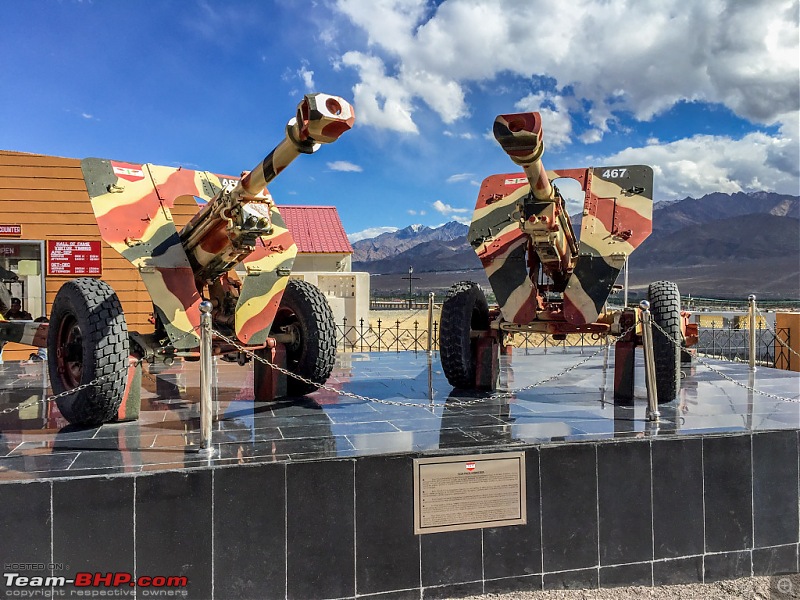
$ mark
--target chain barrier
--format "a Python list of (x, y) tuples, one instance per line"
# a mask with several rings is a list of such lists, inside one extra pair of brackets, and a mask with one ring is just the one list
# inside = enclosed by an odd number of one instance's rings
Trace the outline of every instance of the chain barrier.
[[(9, 414), (15, 412), (41, 404), (45, 404), (49, 403), (91, 387), (122, 372), (116, 370), (115, 372), (101, 376), (89, 382), (64, 391), (60, 393), (24, 404), (19, 405), (0, 410), (0, 415)], [(141, 359), (136, 359), (137, 361), (134, 366), (143, 360)], [(129, 367), (125, 367), (125, 371)]]
[[(370, 402), (393, 406), (431, 408), (431, 403), (414, 403), (374, 398), (335, 388), (326, 384), (320, 384), (268, 361), (243, 346), (235, 340), (213, 329), (212, 334), (232, 345), (239, 351), (283, 374), (312, 386), (363, 402)], [(635, 324), (617, 336), (607, 336), (611, 338), (596, 351), (574, 364), (553, 375), (521, 388), (494, 393), (488, 396), (469, 400), (460, 400), (446, 403), (450, 407), (472, 406), (485, 401), (512, 398), (522, 392), (529, 391), (550, 382), (554, 381), (579, 368), (603, 352), (618, 339), (626, 336), (633, 330)], [(108, 379), (129, 368), (125, 365), (124, 369), (98, 377), (91, 381), (60, 393), (24, 404), (0, 410), (0, 415), (8, 414), (41, 404), (46, 404), (89, 388)], [(791, 403), (800, 403), (800, 398), (789, 398), (762, 391), (742, 383), (715, 368), (699, 357), (695, 357), (701, 364), (716, 374), (740, 387), (763, 396)], [(160, 349), (165, 349), (193, 334), (199, 326), (169, 344), (163, 344)], [(677, 345), (668, 332), (653, 321), (653, 326), (659, 330), (673, 345)], [(135, 367), (148, 358), (144, 357), (136, 360), (131, 366)]]
[[(131, 367), (136, 367), (143, 362), (148, 362), (148, 356), (135, 359), (133, 364), (128, 364), (121, 369), (105, 375), (100, 376), (89, 382), (50, 396), (15, 406), (10, 407), (0, 410), (0, 416), (23, 410), (40, 404), (45, 405), (94, 386), (123, 372), (127, 373), (127, 370)], [(172, 347), (177, 343), (190, 336), (201, 328), (197, 326), (190, 331), (186, 333), (171, 343), (163, 343), (169, 340), (162, 340), (159, 350), (163, 350)], [(148, 373), (148, 377), (155, 381)]]
[[(697, 361), (714, 373), (742, 388), (754, 393), (777, 400), (792, 403), (800, 403), (800, 398), (793, 398), (785, 397), (759, 390), (755, 388), (736, 380), (728, 375), (712, 366), (698, 356), (695, 357)], [(652, 321), (652, 325), (660, 331), (673, 345), (678, 346), (677, 342), (673, 339), (670, 334), (654, 321)]]
[[(249, 350), (234, 340), (215, 330), (211, 330), (213, 334), (234, 346), (241, 352), (279, 372), (309, 385), (347, 397), (364, 402), (370, 402), (393, 406), (430, 408), (432, 401), (427, 403), (415, 403), (380, 399), (353, 393), (335, 388), (326, 384), (320, 384), (272, 363)], [(497, 392), (485, 397), (476, 398), (471, 400), (460, 400), (446, 403), (448, 407), (458, 407), (471, 406), (483, 402), (498, 399), (512, 398), (518, 393), (531, 390), (544, 384), (555, 380), (585, 364), (605, 350), (614, 340), (625, 336), (633, 330), (635, 324), (618, 336), (610, 336), (612, 340), (601, 346), (599, 350), (593, 353), (572, 366), (566, 368), (554, 375), (519, 389), (502, 392)]]
[(773, 336), (776, 341), (789, 351), (797, 356), (800, 356), (800, 352), (795, 350), (785, 342), (781, 340), (776, 331), (772, 329), (769, 325), (765, 315), (761, 311), (759, 308), (756, 308), (757, 313), (764, 321), (765, 327)]

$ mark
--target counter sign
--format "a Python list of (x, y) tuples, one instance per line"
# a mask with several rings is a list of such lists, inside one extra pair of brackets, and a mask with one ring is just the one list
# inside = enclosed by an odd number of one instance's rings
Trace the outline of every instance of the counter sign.
[(47, 240), (47, 275), (96, 276), (102, 275), (101, 241), (51, 240)]
[(22, 233), (22, 226), (18, 224), (0, 224), (0, 237), (21, 237)]

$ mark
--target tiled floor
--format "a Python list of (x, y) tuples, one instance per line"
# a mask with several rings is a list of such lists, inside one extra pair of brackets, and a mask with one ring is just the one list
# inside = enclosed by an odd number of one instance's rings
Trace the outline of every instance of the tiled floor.
[[(323, 389), (306, 398), (254, 403), (252, 367), (220, 362), (215, 363), (213, 443), (217, 451), (213, 459), (200, 458), (195, 452), (199, 441), (199, 363), (188, 363), (143, 378), (142, 413), (138, 421), (85, 429), (70, 426), (60, 415), (55, 405), (41, 403), (0, 417), (0, 479), (13, 480), (163, 470), (213, 464), (303, 460), (373, 454), (416, 453), (445, 449), (457, 451), (647, 435), (684, 435), (800, 428), (800, 374), (759, 367), (751, 382), (756, 389), (784, 399), (755, 393), (730, 381), (699, 363), (686, 367), (679, 399), (662, 407), (659, 424), (648, 423), (642, 365), (638, 365), (635, 407), (613, 405), (613, 366), (604, 372), (602, 354), (592, 349), (516, 350), (511, 360), (502, 359), (501, 387), (515, 392), (502, 397), (454, 392), (444, 377), (437, 354), (430, 358), (424, 353), (341, 353), (329, 385), (335, 389), (391, 403), (358, 399)], [(44, 364), (0, 364), (0, 410), (40, 399), (49, 395)], [(704, 359), (717, 370), (743, 385), (750, 385), (747, 365)], [(591, 356), (588, 362), (545, 384), (533, 385)]]

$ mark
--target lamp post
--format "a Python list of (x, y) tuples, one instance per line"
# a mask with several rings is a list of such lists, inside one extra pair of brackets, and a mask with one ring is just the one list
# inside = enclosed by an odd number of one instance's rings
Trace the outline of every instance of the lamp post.
[(409, 283), (408, 302), (408, 306), (409, 310), (412, 306), (413, 298), (413, 280), (419, 280), (419, 277), (413, 277), (413, 266), (409, 266), (408, 272), (408, 276), (401, 279), (408, 279)]

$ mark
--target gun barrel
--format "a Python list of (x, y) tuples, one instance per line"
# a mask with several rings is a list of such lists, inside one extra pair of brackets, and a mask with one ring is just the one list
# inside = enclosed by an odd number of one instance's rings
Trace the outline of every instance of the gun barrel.
[(541, 160), (544, 149), (541, 115), (537, 112), (498, 115), (495, 120), (493, 128), (494, 136), (504, 150), (514, 162), (522, 167), (530, 185), (532, 193), (536, 199), (543, 201), (555, 201), (555, 194)]
[(321, 145), (334, 142), (345, 132), (352, 128), (355, 119), (353, 107), (342, 98), (321, 93), (306, 95), (297, 108), (296, 117), (290, 120), (286, 127), (286, 136), (270, 154), (257, 166), (242, 178), (232, 193), (237, 193), (253, 195), (260, 193), (290, 163), (301, 154), (310, 154), (319, 149)]
[(181, 241), (198, 280), (211, 281), (252, 252), (256, 238), (269, 233), (271, 226), (269, 220), (271, 199), (264, 189), (299, 155), (313, 153), (325, 144), (334, 142), (345, 132), (352, 128), (355, 119), (353, 107), (341, 97), (318, 93), (306, 95), (297, 108), (296, 116), (288, 122), (283, 140), (251, 171), (244, 174), (237, 183), (224, 189), (195, 215), (180, 233)]

